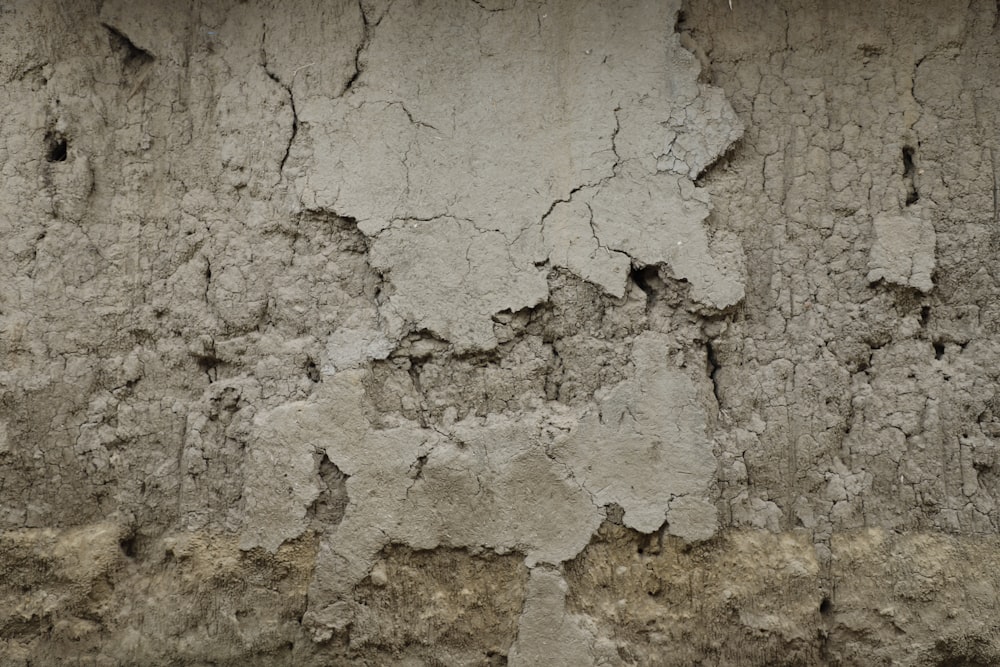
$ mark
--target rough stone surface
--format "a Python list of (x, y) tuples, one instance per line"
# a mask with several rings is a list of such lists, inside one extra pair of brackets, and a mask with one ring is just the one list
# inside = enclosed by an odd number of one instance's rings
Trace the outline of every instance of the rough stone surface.
[(164, 2), (12, 0), (0, 12), (0, 665), (855, 665), (1000, 665), (1000, 400), (1000, 288), (998, 284), (1000, 61), (997, 3), (669, 0), (336, 0)]

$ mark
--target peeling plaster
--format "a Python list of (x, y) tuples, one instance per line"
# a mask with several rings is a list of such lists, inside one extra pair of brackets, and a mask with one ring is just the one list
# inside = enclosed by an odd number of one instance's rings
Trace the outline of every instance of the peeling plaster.
[[(369, 26), (363, 83), (323, 108), (303, 102), (298, 115), (309, 128), (299, 140), (306, 154), (290, 180), (303, 208), (327, 210), (358, 221), (359, 229), (373, 239), (373, 262), (397, 288), (388, 305), (415, 329), (425, 328), (454, 343), (458, 350), (490, 349), (497, 344), (490, 330), (492, 314), (535, 306), (548, 296), (541, 264), (561, 266), (621, 297), (629, 264), (670, 266), (677, 277), (692, 281), (694, 298), (720, 310), (743, 298), (742, 251), (732, 240), (714, 249), (704, 225), (711, 207), (691, 180), (742, 134), (742, 126), (720, 93), (697, 83), (698, 64), (669, 30), (677, 5), (644, 3), (627, 9), (599, 2), (547, 4), (536, 11), (484, 13), (475, 3), (455, 1), (420, 6), (394, 2), (376, 27)], [(658, 173), (664, 156), (673, 160), (669, 173)], [(651, 157), (649, 146), (662, 146), (662, 157)], [(648, 61), (650, 53), (661, 53), (653, 67)]]

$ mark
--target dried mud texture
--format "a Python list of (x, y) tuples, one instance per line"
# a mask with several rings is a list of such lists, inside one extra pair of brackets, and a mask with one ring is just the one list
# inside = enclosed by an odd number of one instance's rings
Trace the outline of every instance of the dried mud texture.
[(611, 664), (689, 665), (693, 664), (754, 665), (898, 664), (983, 665), (996, 663), (996, 607), (1000, 541), (994, 536), (962, 536), (920, 533), (903, 534), (872, 528), (837, 533), (832, 542), (837, 558), (822, 564), (808, 535), (802, 531), (775, 533), (757, 530), (731, 530), (713, 540), (690, 547), (674, 537), (645, 536), (608, 523), (581, 556), (566, 568), (571, 593), (568, 608), (600, 627), (596, 634), (613, 637)]
[(983, 665), (1000, 663), (1000, 464), (998, 242), (999, 13), (995, 2), (801, 2), (453, 0), (68, 2), (15, 0), (0, 8), (0, 516), (0, 664), (163, 665)]

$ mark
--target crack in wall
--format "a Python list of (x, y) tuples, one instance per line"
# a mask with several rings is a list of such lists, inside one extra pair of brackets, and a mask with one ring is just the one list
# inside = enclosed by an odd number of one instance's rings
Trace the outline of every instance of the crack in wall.
[(261, 66), (265, 74), (285, 91), (292, 114), (292, 122), (285, 148), (278, 166), (278, 178), (281, 179), (299, 128), (299, 117), (293, 89), (295, 78), (299, 71), (312, 66), (312, 63), (298, 67), (293, 72), (291, 80), (287, 83), (282, 81), (278, 75), (269, 68), (265, 44), (267, 33), (267, 27), (265, 23), (262, 30), (259, 54)]
[(721, 395), (719, 379), (718, 375), (721, 368), (711, 339), (705, 342), (706, 359), (708, 376), (712, 384), (712, 389), (714, 397), (721, 413), (723, 403)]
[(377, 21), (371, 23), (365, 8), (365, 0), (358, 0), (358, 7), (363, 23), (363, 36), (354, 53), (354, 70), (352, 75), (344, 85), (343, 89), (338, 96), (343, 97), (356, 91), (360, 78), (364, 72), (364, 67), (362, 59), (371, 42), (374, 31), (389, 12), (392, 6), (392, 2), (388, 3), (384, 11)]

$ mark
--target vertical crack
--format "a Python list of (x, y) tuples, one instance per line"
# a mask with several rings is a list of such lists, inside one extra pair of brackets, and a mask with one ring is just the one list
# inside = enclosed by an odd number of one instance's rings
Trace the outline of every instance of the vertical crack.
[(622, 107), (618, 106), (614, 109), (613, 113), (615, 120), (615, 127), (611, 136), (611, 149), (615, 157), (615, 163), (612, 168), (613, 177), (618, 175), (621, 165), (621, 158), (618, 152), (617, 143), (617, 139), (621, 129), (619, 113)]
[(903, 178), (907, 189), (907, 193), (905, 202), (907, 206), (913, 205), (919, 201), (920, 197), (916, 185), (916, 179), (917, 171), (914, 159), (915, 153), (915, 149), (909, 146), (904, 146), (902, 150), (903, 172)]
[(203, 298), (207, 305), (209, 300), (209, 294), (212, 278), (212, 272), (210, 259), (206, 257), (205, 260), (205, 268), (203, 273), (205, 280), (205, 285), (203, 293)]
[(423, 469), (426, 464), (427, 463), (430, 451), (426, 453), (419, 455), (417, 459), (411, 465), (407, 475), (411, 481), (405, 491), (406, 498), (409, 499), (409, 493), (423, 477)]
[(290, 153), (291, 148), (298, 132), (298, 117), (292, 88), (289, 84), (286, 88), (288, 93), (291, 110), (293, 115), (291, 131), (284, 153), (279, 165), (279, 175), (283, 173), (284, 168)]
[(722, 404), (718, 376), (720, 365), (713, 345), (710, 339), (705, 345), (708, 376), (712, 383), (714, 396), (721, 411)]
[(354, 72), (351, 77), (346, 83), (340, 96), (343, 96), (350, 92), (358, 81), (364, 70), (362, 62), (362, 56), (369, 46), (373, 29), (379, 24), (386, 14), (384, 12), (376, 23), (370, 23), (362, 0), (358, 0), (358, 5), (363, 23), (363, 36), (355, 51), (354, 58)]
[(266, 75), (287, 93), (290, 107), (293, 115), (290, 134), (286, 144), (284, 153), (279, 164), (279, 181), (298, 132), (299, 122), (293, 89), (294, 81), (300, 70), (312, 66), (312, 63), (300, 66), (293, 71), (290, 83), (283, 82), (277, 74), (268, 68), (268, 60), (265, 45), (267, 28), (265, 23), (261, 38), (260, 55), (261, 65)]

